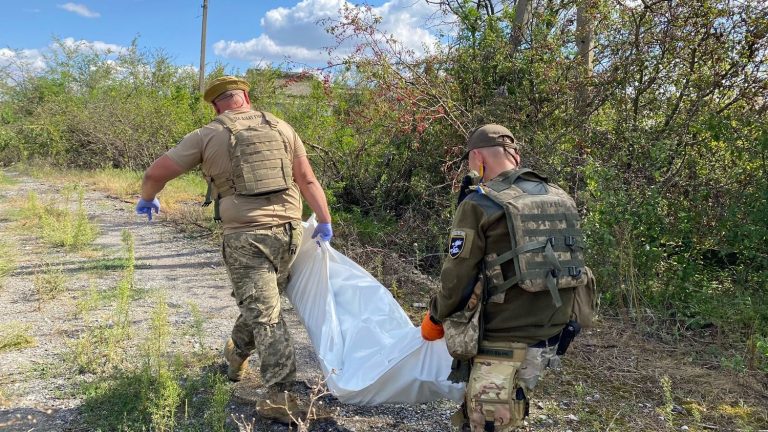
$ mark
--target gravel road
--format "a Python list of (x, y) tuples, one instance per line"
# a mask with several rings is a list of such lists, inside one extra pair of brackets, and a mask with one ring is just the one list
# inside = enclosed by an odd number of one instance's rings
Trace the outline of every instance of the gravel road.
[[(77, 313), (77, 303), (91, 288), (106, 289), (116, 284), (120, 274), (107, 268), (94, 269), (96, 258), (90, 254), (67, 253), (50, 248), (8, 216), (33, 191), (43, 201), (60, 199), (64, 185), (43, 182), (8, 172), (18, 183), (0, 189), (4, 209), (0, 217), (0, 232), (6, 244), (13, 245), (16, 268), (5, 280), (0, 291), (0, 326), (23, 326), (36, 340), (34, 347), (0, 352), (0, 431), (50, 431), (87, 430), (82, 423), (79, 408), (83, 400), (76, 389), (81, 379), (64, 366), (68, 347), (90, 326), (99, 323), (99, 313), (88, 319)], [(132, 204), (90, 190), (85, 195), (84, 204), (90, 217), (99, 227), (100, 233), (93, 247), (101, 256), (122, 257), (121, 231), (130, 230), (135, 240), (136, 269), (134, 277), (138, 288), (155, 294), (132, 301), (130, 315), (133, 340), (138, 340), (147, 328), (151, 312), (156, 305), (156, 294), (160, 294), (168, 303), (171, 328), (175, 331), (190, 326), (193, 318), (189, 305), (197, 305), (204, 319), (204, 349), (218, 353), (237, 315), (219, 248), (208, 236), (181, 232), (169, 223), (158, 220), (148, 223), (132, 213)], [(366, 407), (341, 404), (330, 395), (320, 399), (326, 412), (335, 413), (333, 419), (314, 423), (310, 430), (346, 431), (450, 431), (448, 418), (457, 406), (448, 400), (425, 404)], [(258, 420), (253, 409), (261, 388), (257, 374), (252, 374), (249, 378), (234, 385), (228, 412), (255, 422), (255, 430), (284, 431), (288, 427)], [(287, 300), (284, 304), (284, 313), (296, 345), (299, 380), (314, 382), (321, 376), (316, 357), (305, 330)], [(66, 276), (66, 291), (50, 301), (40, 303), (32, 292), (35, 277), (47, 267), (61, 268)], [(169, 349), (179, 351), (200, 349), (194, 336), (178, 331)], [(252, 359), (251, 367), (257, 369), (258, 359)]]

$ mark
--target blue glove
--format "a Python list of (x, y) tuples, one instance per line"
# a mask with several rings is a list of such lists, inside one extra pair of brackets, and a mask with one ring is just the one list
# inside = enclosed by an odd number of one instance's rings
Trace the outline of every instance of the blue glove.
[(152, 211), (154, 210), (155, 214), (159, 213), (160, 208), (160, 204), (159, 199), (155, 198), (151, 201), (146, 201), (140, 198), (136, 206), (136, 214), (146, 214), (150, 222), (152, 219)]
[(314, 239), (319, 236), (321, 241), (329, 242), (333, 236), (333, 232), (332, 228), (331, 223), (318, 223), (318, 224), (311, 238)]

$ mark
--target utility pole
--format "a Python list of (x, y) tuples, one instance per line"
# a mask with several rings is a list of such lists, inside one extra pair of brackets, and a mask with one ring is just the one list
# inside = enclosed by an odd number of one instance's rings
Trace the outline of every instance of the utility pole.
[(203, 0), (203, 4), (202, 6), (203, 10), (202, 23), (201, 46), (200, 64), (199, 73), (199, 86), (201, 95), (204, 91), (205, 65), (206, 32), (208, 3), (208, 0)]

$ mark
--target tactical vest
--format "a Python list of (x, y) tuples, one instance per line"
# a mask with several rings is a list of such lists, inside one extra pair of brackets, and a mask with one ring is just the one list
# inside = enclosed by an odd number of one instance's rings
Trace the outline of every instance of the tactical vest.
[[(556, 308), (563, 305), (558, 290), (586, 286), (588, 279), (583, 256), (584, 242), (577, 208), (572, 198), (559, 187), (546, 183), (546, 179), (530, 170), (522, 169), (513, 172), (508, 176), (478, 187), (478, 192), (483, 194), (503, 208), (511, 240), (511, 249), (501, 255), (493, 254), (486, 256), (485, 268), (489, 285), (487, 294), (489, 298), (502, 294), (509, 288), (516, 285), (529, 292), (550, 291)], [(504, 280), (500, 265), (512, 260), (516, 276)]]
[(229, 154), (231, 166), (231, 176), (224, 175), (214, 176), (211, 179), (217, 190), (220, 198), (232, 195), (262, 196), (287, 190), (292, 182), (292, 161), (286, 153), (287, 140), (278, 127), (279, 120), (267, 112), (250, 111), (245, 113), (233, 113), (225, 112), (214, 119), (230, 132)]

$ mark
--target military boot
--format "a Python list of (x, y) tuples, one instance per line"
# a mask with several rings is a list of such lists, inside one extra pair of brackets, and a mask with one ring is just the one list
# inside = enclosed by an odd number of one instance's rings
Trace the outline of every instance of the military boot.
[(236, 348), (232, 339), (230, 337), (226, 343), (224, 349), (224, 356), (228, 364), (227, 376), (230, 380), (236, 382), (241, 380), (247, 374), (249, 367), (247, 357), (243, 359), (236, 352)]
[(472, 432), (465, 412), (465, 405), (462, 403), (458, 410), (451, 415), (450, 419), (452, 427), (451, 430), (457, 432)]
[(298, 399), (292, 394), (279, 388), (274, 388), (269, 390), (265, 398), (257, 402), (256, 407), (256, 411), (262, 418), (289, 425), (293, 423), (297, 423), (298, 420), (305, 421), (309, 420), (306, 409), (300, 407)]

